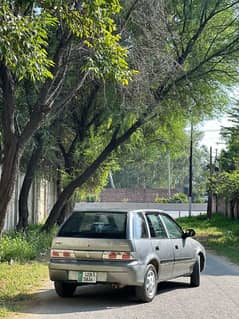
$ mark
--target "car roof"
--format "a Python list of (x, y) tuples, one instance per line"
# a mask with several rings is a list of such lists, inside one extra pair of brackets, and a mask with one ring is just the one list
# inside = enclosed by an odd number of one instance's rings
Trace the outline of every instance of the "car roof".
[(129, 210), (117, 208), (113, 209), (105, 208), (107, 209), (99, 208), (101, 209), (93, 208), (91, 209), (85, 209), (81, 210), (77, 209), (73, 210), (73, 212), (81, 213), (82, 212), (104, 212), (121, 213), (134, 213), (143, 212), (141, 213), (153, 212), (166, 214), (168, 213), (162, 210), (154, 209), (127, 209)]

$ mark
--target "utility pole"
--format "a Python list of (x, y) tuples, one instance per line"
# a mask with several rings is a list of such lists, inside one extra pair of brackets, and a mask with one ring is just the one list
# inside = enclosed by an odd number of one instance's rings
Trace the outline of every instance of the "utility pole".
[(168, 196), (170, 199), (171, 195), (171, 162), (170, 153), (168, 153)]
[[(209, 183), (208, 198), (207, 212), (207, 216), (210, 220), (212, 217), (212, 203), (213, 197), (211, 185)], [(213, 170), (212, 157), (212, 147), (210, 147), (210, 153), (209, 168), (209, 172), (210, 180), (213, 174)]]
[(188, 193), (189, 205), (189, 216), (193, 215), (192, 214), (192, 186), (193, 172), (192, 168), (193, 169), (192, 161), (193, 155), (193, 125), (191, 120), (191, 126), (190, 143), (190, 148), (189, 165), (189, 189)]

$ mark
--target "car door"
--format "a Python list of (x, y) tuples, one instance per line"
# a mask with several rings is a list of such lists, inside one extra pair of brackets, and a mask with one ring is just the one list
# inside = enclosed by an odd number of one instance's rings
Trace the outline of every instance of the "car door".
[(172, 242), (169, 238), (162, 222), (160, 219), (159, 214), (154, 212), (146, 213), (146, 216), (150, 231), (151, 239), (151, 243), (153, 251), (157, 256), (160, 262), (159, 269), (159, 281), (166, 280), (173, 277), (174, 254)]
[(183, 231), (179, 225), (169, 216), (165, 214), (161, 214), (161, 219), (162, 219), (168, 233), (169, 238), (171, 239), (174, 253), (174, 259), (173, 276), (175, 277), (183, 275), (190, 273), (190, 269), (192, 265), (194, 262), (194, 250), (191, 243), (191, 239), (189, 238), (183, 238)]
[(146, 220), (141, 212), (138, 212), (133, 214), (132, 225), (133, 237), (134, 241), (133, 241), (136, 253), (137, 253), (137, 259), (143, 264), (147, 264), (148, 256), (151, 252), (151, 247), (149, 237), (148, 226), (147, 228)]

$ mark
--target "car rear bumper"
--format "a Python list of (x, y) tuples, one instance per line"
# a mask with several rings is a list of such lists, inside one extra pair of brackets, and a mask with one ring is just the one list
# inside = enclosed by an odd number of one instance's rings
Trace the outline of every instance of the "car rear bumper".
[(122, 285), (126, 285), (139, 286), (143, 284), (145, 271), (145, 266), (137, 261), (133, 261), (129, 263), (121, 262), (117, 262), (113, 266), (111, 261), (109, 264), (106, 262), (86, 262), (88, 261), (74, 262), (72, 263), (55, 261), (51, 260), (49, 264), (49, 273), (51, 281), (73, 281), (77, 283), (77, 276), (78, 272), (96, 272), (97, 283), (112, 283)]

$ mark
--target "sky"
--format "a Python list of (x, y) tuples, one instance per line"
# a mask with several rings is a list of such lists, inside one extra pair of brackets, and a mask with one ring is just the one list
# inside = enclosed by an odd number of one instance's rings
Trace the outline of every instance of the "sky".
[[(233, 125), (231, 121), (229, 120), (228, 116), (225, 112), (221, 117), (220, 119), (210, 120), (202, 122), (201, 124), (196, 127), (205, 134), (201, 142), (201, 145), (206, 145), (209, 150), (211, 146), (212, 148), (214, 156), (215, 155), (217, 149), (217, 154), (220, 154), (220, 152), (224, 147), (225, 149), (225, 143), (220, 135), (220, 130), (221, 132), (222, 127), (229, 127)], [(229, 91), (228, 92), (232, 105), (236, 104), (234, 103), (238, 101), (239, 101), (239, 88), (237, 85), (233, 90)]]
[(230, 122), (226, 116), (225, 116), (220, 119), (206, 121), (199, 125), (198, 129), (204, 133), (204, 136), (201, 141), (201, 145), (206, 145), (209, 150), (211, 146), (213, 150), (213, 153), (216, 153), (216, 149), (219, 154), (221, 150), (221, 149), (225, 147), (225, 142), (224, 144), (223, 139), (220, 135), (220, 131), (223, 126), (229, 126)]

